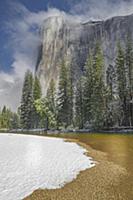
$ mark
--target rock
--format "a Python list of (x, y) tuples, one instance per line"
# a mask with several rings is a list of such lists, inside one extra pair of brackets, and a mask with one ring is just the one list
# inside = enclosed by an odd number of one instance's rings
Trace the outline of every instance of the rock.
[(37, 61), (36, 74), (40, 79), (44, 95), (45, 95), (51, 79), (53, 78), (57, 84), (58, 83), (58, 79), (60, 62), (64, 59), (69, 63), (71, 63), (71, 67), (73, 68), (73, 79), (76, 81), (81, 75), (84, 68), (85, 62), (89, 52), (89, 50), (93, 49), (97, 41), (100, 41), (103, 51), (105, 59), (105, 65), (104, 74), (106, 74), (106, 70), (109, 65), (114, 65), (114, 61), (116, 56), (117, 44), (119, 40), (121, 41), (123, 46), (125, 46), (128, 33), (130, 33), (133, 37), (133, 15), (125, 16), (114, 17), (105, 21), (91, 21), (84, 23), (78, 23), (67, 18), (62, 15), (58, 15), (60, 16), (51, 17), (45, 20), (42, 27), (42, 44), (39, 50), (38, 63)]

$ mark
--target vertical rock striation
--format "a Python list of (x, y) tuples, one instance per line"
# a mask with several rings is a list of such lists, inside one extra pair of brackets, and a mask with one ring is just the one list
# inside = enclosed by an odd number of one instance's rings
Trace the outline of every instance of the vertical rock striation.
[(73, 70), (73, 79), (76, 80), (79, 78), (82, 73), (89, 50), (93, 49), (97, 41), (100, 41), (103, 51), (105, 59), (105, 68), (104, 72), (106, 75), (106, 68), (110, 65), (114, 65), (114, 61), (116, 56), (117, 42), (120, 40), (123, 46), (125, 46), (128, 33), (130, 33), (133, 38), (133, 15), (118, 17), (114, 17), (105, 21), (90, 21), (86, 23), (78, 23), (73, 21), (61, 15), (59, 16), (51, 17), (45, 20), (43, 24), (42, 31), (42, 44), (39, 51), (38, 62), (37, 61), (36, 73), (40, 79), (43, 90), (43, 94), (45, 95), (51, 79), (53, 78), (57, 84), (58, 80), (60, 62), (64, 59), (70, 63)]

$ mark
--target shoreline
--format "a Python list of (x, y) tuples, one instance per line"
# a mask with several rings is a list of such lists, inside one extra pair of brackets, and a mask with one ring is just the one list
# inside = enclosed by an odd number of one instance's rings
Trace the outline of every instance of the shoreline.
[(116, 135), (125, 135), (125, 134), (129, 135), (133, 135), (133, 129), (127, 130), (129, 129), (123, 129), (121, 130), (116, 130), (112, 131), (114, 130), (107, 131), (103, 130), (99, 131), (89, 131), (85, 130), (75, 131), (69, 130), (71, 131), (67, 130), (60, 131), (54, 130), (56, 131), (51, 130), (45, 131), (40, 131), (28, 130), (24, 131), (8, 130), (0, 130), (0, 135), (1, 133), (5, 134), (7, 133), (16, 134), (34, 135), (43, 136), (62, 136), (64, 134), (82, 134), (80, 135), (85, 134), (91, 134), (89, 135), (98, 134), (104, 134), (111, 135), (109, 134)]
[(42, 129), (8, 129), (10, 130), (6, 129), (0, 129), (0, 133), (7, 133), (5, 132), (12, 133), (26, 134), (39, 135), (52, 135), (65, 134), (69, 133), (67, 134), (133, 134), (133, 127), (113, 127), (111, 128), (106, 128), (99, 130), (101, 129), (96, 130), (92, 129), (70, 129), (58, 130), (54, 129), (56, 130), (48, 129), (50, 130)]
[(63, 188), (53, 190), (43, 189), (39, 189), (35, 191), (30, 195), (27, 197), (23, 199), (25, 200), (75, 200), (73, 199), (80, 200), (99, 200), (104, 199), (125, 200), (129, 200), (130, 198), (125, 196), (124, 192), (123, 191), (125, 181), (128, 176), (126, 169), (125, 169), (120, 166), (108, 161), (107, 156), (108, 156), (106, 153), (93, 149), (88, 145), (84, 143), (82, 143), (75, 139), (66, 139), (66, 142), (75, 142), (79, 145), (86, 149), (87, 149), (87, 151), (86, 155), (93, 158), (92, 159), (98, 163), (93, 167), (84, 171), (80, 172), (76, 179), (75, 179), (71, 182), (66, 184)]

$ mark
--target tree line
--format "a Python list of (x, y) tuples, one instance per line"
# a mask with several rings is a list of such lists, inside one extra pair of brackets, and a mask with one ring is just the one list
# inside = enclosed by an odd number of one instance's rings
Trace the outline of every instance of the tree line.
[(41, 86), (38, 78), (33, 76), (30, 70), (26, 72), (23, 86), (21, 102), (19, 109), (19, 127), (26, 129), (44, 128), (49, 129), (71, 129), (75, 128), (80, 129), (100, 129), (114, 127), (133, 126), (133, 55), (132, 40), (128, 37), (125, 48), (119, 41), (117, 45), (117, 54), (113, 65), (106, 66), (105, 63), (104, 57), (100, 43), (96, 44), (93, 50), (89, 52), (82, 75), (75, 83), (73, 76), (73, 72), (71, 64), (68, 64), (64, 59), (60, 65), (60, 70), (58, 86), (55, 84), (54, 80), (51, 80), (45, 97), (42, 96)]
[(1, 111), (0, 109), (0, 129), (14, 129), (18, 128), (16, 129), (20, 128), (20, 125), (19, 114), (15, 112), (13, 112), (8, 108), (5, 106), (4, 105)]
[[(133, 126), (133, 54), (132, 41), (129, 36), (127, 39), (126, 47), (123, 47), (119, 41), (117, 47), (117, 55), (115, 60), (114, 65), (109, 65), (107, 68), (105, 65), (104, 57), (100, 45), (97, 44), (94, 50), (94, 52), (90, 53), (88, 58), (86, 62), (84, 74), (79, 81), (77, 89), (76, 100), (76, 122), (79, 128), (87, 128), (92, 127), (93, 129), (128, 126), (130, 127)], [(106, 74), (104, 73), (106, 68)]]

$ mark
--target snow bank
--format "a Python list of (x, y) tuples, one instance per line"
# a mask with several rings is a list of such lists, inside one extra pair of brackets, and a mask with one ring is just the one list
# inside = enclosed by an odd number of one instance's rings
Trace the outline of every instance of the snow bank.
[(0, 200), (18, 200), (22, 199), (31, 193), (35, 190), (40, 188), (43, 189), (54, 189), (62, 187), (65, 184), (73, 180), (77, 175), (81, 171), (94, 166), (95, 165), (90, 158), (83, 154), (87, 151), (75, 143), (66, 142), (62, 139), (45, 137), (32, 136), (9, 134), (0, 134)]

